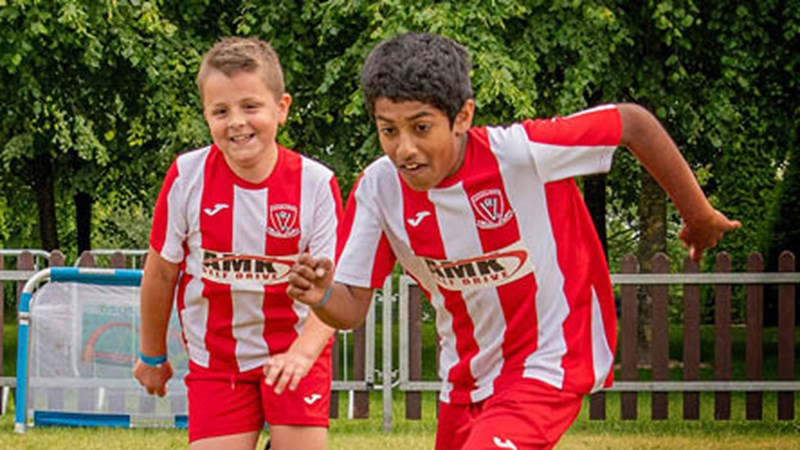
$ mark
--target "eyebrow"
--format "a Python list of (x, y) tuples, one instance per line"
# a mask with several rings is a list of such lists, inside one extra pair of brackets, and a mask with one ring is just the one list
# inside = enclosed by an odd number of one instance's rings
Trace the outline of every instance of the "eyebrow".
[[(415, 114), (405, 119), (405, 120), (410, 121), (416, 120), (420, 118), (429, 116), (433, 116), (433, 113), (432, 113), (428, 111), (422, 111), (420, 112)], [(386, 122), (393, 123), (393, 121), (392, 120), (387, 118), (380, 115), (376, 115), (376, 119), (379, 120)]]

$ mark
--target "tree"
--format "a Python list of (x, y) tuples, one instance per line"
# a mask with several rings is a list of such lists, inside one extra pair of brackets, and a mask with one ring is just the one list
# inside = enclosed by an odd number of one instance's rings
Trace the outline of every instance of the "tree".
[(110, 190), (120, 192), (133, 202), (153, 188), (149, 173), (171, 157), (178, 145), (198, 141), (205, 133), (197, 110), (195, 89), (190, 80), (198, 59), (193, 36), (183, 32), (163, 17), (157, 2), (96, 2), (85, 0), (28, 1), (22, 0), (0, 7), (0, 79), (7, 112), (0, 121), (0, 135), (5, 143), (0, 150), (5, 172), (34, 191), (39, 220), (40, 247), (50, 250), (59, 247), (57, 212), (59, 202), (75, 201), (76, 222), (61, 218), (61, 229), (69, 230), (76, 223), (80, 250), (88, 248), (91, 207), (97, 195), (103, 196)]

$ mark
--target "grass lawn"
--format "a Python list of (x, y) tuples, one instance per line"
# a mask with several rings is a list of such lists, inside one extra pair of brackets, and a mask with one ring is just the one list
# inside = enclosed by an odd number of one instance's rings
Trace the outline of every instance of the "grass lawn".
[[(691, 449), (800, 449), (800, 419), (781, 423), (774, 419), (774, 408), (766, 408), (766, 421), (748, 422), (738, 417), (728, 421), (715, 421), (704, 414), (700, 421), (684, 421), (670, 408), (671, 419), (666, 421), (654, 421), (644, 418), (634, 421), (618, 420), (619, 402), (616, 395), (609, 395), (608, 420), (601, 422), (588, 420), (588, 407), (584, 407), (580, 416), (556, 448), (560, 450), (577, 449), (607, 450), (662, 449), (686, 450)], [(13, 414), (0, 415), (0, 448), (5, 450), (78, 448), (82, 450), (123, 449), (183, 449), (187, 447), (185, 430), (163, 429), (91, 429), (46, 427), (32, 428), (22, 435), (13, 433)], [(382, 432), (381, 401), (378, 394), (372, 396), (370, 419), (357, 420), (341, 418), (332, 420), (329, 443), (329, 450), (433, 449), (435, 426), (435, 402), (432, 394), (424, 394), (423, 420), (413, 421), (404, 419), (404, 409), (401, 396), (395, 396), (392, 432)], [(640, 402), (641, 417), (648, 417), (649, 403), (645, 397)], [(709, 396), (702, 404), (703, 412), (710, 412), (713, 399)], [(341, 401), (341, 416), (345, 414), (346, 398), (343, 394)], [(742, 396), (734, 396), (734, 406), (741, 405), (744, 401)], [(768, 394), (766, 404), (774, 404), (774, 400)]]
[[(682, 395), (678, 393), (669, 394), (669, 421), (654, 421), (650, 419), (650, 395), (645, 393), (639, 395), (638, 407), (639, 419), (634, 421), (621, 421), (619, 395), (610, 392), (607, 396), (607, 421), (592, 421), (588, 420), (588, 401), (576, 422), (569, 430), (556, 448), (560, 450), (575, 449), (609, 450), (668, 449), (684, 450), (703, 449), (800, 449), (800, 396), (795, 395), (796, 417), (793, 421), (777, 421), (776, 394), (764, 394), (764, 421), (748, 421), (744, 419), (744, 394), (732, 394), (732, 420), (718, 421), (713, 420), (713, 393), (701, 395), (701, 419), (697, 421), (682, 421)], [(185, 430), (163, 429), (86, 429), (45, 427), (31, 428), (24, 436), (13, 433), (13, 403), (10, 411), (0, 417), (0, 450), (25, 449), (54, 449), (71, 448), (83, 450), (102, 449), (187, 449)], [(435, 398), (433, 393), (423, 394), (423, 421), (406, 420), (402, 393), (396, 391), (393, 406), (392, 432), (387, 433), (382, 430), (382, 406), (380, 392), (371, 395), (371, 418), (362, 420), (336, 419), (331, 421), (329, 450), (433, 449), (435, 439)], [(4, 376), (14, 376), (16, 325), (4, 324)], [(764, 375), (766, 379), (774, 379), (776, 372), (775, 350), (776, 329), (765, 329)], [(732, 330), (734, 362), (734, 379), (742, 379), (744, 370), (744, 329), (735, 326)], [(434, 379), (433, 334), (431, 327), (423, 326), (423, 379)], [(701, 334), (703, 362), (713, 362), (713, 326), (704, 326)], [(674, 360), (680, 359), (682, 329), (674, 325), (671, 329), (670, 357)], [(340, 400), (340, 417), (346, 417), (347, 396), (343, 394)], [(703, 377), (709, 379), (714, 369), (707, 366), (703, 368)], [(680, 368), (669, 371), (672, 379), (680, 379)], [(377, 344), (376, 362), (381, 362), (381, 345)], [(649, 379), (649, 372), (642, 370), (640, 380)], [(265, 432), (260, 445), (268, 438)]]

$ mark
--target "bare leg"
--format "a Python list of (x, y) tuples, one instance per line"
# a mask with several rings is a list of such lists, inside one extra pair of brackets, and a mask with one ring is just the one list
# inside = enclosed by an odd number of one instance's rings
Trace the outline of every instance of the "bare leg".
[(190, 450), (214, 450), (218, 449), (233, 450), (253, 450), (258, 442), (259, 431), (248, 432), (223, 436), (201, 439), (194, 441), (189, 446)]
[(327, 435), (328, 430), (326, 427), (296, 426), (277, 425), (270, 427), (271, 450), (295, 450), (308, 449), (323, 450), (327, 449)]

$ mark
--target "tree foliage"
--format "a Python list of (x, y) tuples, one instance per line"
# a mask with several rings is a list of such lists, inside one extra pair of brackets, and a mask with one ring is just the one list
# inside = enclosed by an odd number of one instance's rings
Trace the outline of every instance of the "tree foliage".
[[(32, 247), (31, 224), (10, 220), (11, 214), (30, 209), (38, 190), (32, 181), (33, 167), (44, 156), (53, 160), (61, 232), (71, 237), (70, 200), (74, 192), (90, 192), (98, 203), (96, 211), (103, 232), (137, 228), (124, 224), (151, 208), (166, 164), (176, 153), (208, 143), (193, 80), (200, 56), (217, 38), (228, 35), (255, 35), (273, 42), (284, 66), (287, 88), (294, 98), (289, 122), (280, 132), (279, 141), (334, 167), (346, 195), (361, 170), (380, 153), (358, 86), (360, 65), (370, 49), (381, 40), (402, 31), (433, 31), (453, 38), (467, 46), (472, 55), (478, 124), (505, 123), (527, 117), (561, 115), (604, 102), (633, 101), (647, 106), (660, 118), (686, 156), (713, 203), (731, 217), (742, 220), (746, 227), (726, 238), (721, 248), (737, 253), (736, 261), (744, 261), (743, 252), (767, 249), (778, 203), (796, 205), (796, 198), (778, 200), (785, 174), (797, 173), (788, 151), (797, 147), (798, 88), (796, 79), (800, 0), (745, 1), (734, 4), (688, 0), (650, 0), (642, 2), (602, 0), (500, 0), (467, 2), (410, 0), (356, 1), (152, 0), (55, 0), (48, 2), (22, 0), (0, 5), (0, 80), (7, 107), (0, 121), (2, 188), (8, 194), (0, 206), (0, 234)], [(637, 240), (642, 219), (637, 214), (640, 191), (638, 162), (620, 151), (609, 179), (608, 190), (612, 263), (627, 243)], [(680, 221), (669, 207), (665, 214), (668, 237), (673, 237)], [(678, 251), (670, 238), (669, 252)]]

